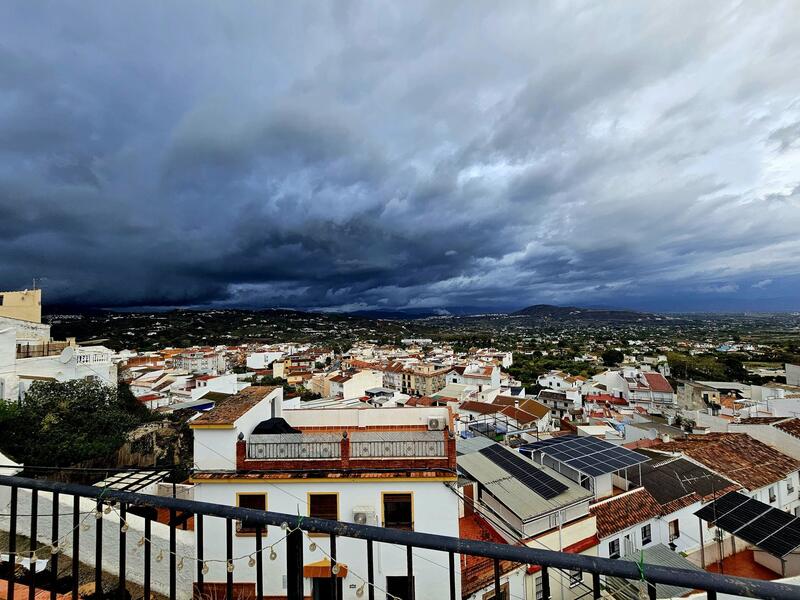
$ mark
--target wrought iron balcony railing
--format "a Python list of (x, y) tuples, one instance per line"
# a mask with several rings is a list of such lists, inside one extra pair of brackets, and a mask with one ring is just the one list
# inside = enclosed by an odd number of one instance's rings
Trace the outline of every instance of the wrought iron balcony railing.
[[(87, 486), (0, 475), (0, 484), (8, 495), (8, 547), (1, 550), (14, 561), (20, 536), (29, 536), (30, 540), (42, 539), (36, 528), (44, 516), (50, 519), (50, 543), (38, 548), (38, 558), (44, 557), (50, 568), (38, 576), (34, 567), (26, 581), (29, 600), (37, 599), (37, 584), (50, 591), (50, 600), (68, 597), (77, 600), (83, 594), (79, 589), (79, 572), (83, 561), (94, 566), (94, 590), (108, 588), (108, 579), (104, 571), (104, 558), (110, 554), (119, 558), (113, 569), (118, 573), (117, 591), (120, 598), (125, 598), (128, 581), (127, 561), (135, 551), (143, 554), (142, 597), (150, 599), (152, 589), (152, 565), (151, 527), (157, 511), (169, 514), (169, 552), (159, 551), (155, 559), (168, 573), (167, 595), (172, 600), (177, 598), (177, 572), (192, 569), (195, 593), (204, 594), (204, 580), (212, 557), (204, 557), (204, 523), (210, 519), (221, 519), (225, 522), (226, 539), (219, 541), (221, 560), (233, 566), (233, 542), (237, 521), (254, 530), (250, 562), (256, 573), (255, 598), (264, 597), (264, 540), (268, 529), (279, 528), (283, 532), (286, 545), (285, 560), (286, 596), (289, 600), (301, 600), (304, 596), (303, 561), (305, 533), (325, 534), (330, 540), (328, 569), (333, 584), (331, 588), (334, 599), (340, 592), (335, 584), (340, 567), (336, 557), (336, 541), (341, 538), (363, 540), (367, 563), (364, 584), (356, 595), (374, 599), (379, 593), (374, 571), (374, 545), (379, 544), (398, 545), (405, 548), (408, 589), (403, 591), (407, 598), (427, 598), (425, 590), (414, 590), (414, 548), (438, 551), (447, 557), (449, 568), (449, 599), (460, 598), (456, 555), (482, 557), (491, 561), (494, 568), (493, 586), (496, 599), (501, 597), (501, 562), (540, 566), (542, 575), (542, 599), (550, 599), (550, 579), (547, 572), (554, 569), (591, 574), (593, 598), (601, 598), (601, 575), (645, 582), (650, 598), (655, 599), (656, 583), (707, 591), (709, 598), (716, 598), (718, 593), (778, 600), (794, 600), (800, 596), (800, 587), (786, 584), (603, 558), (335, 521)], [(193, 518), (196, 537), (196, 554), (186, 566), (176, 550), (178, 526), (188, 518)], [(63, 596), (57, 593), (55, 582), (59, 561), (69, 560), (61, 556), (64, 546), (70, 546), (72, 573), (71, 591)], [(127, 520), (134, 511), (144, 515), (144, 535), (130, 540)], [(225, 596), (230, 599), (235, 597), (237, 571), (229, 567), (226, 571)], [(102, 527), (109, 524), (111, 518), (118, 533), (112, 537), (120, 552), (108, 550)], [(38, 515), (38, 497), (44, 493), (52, 500), (52, 515)], [(81, 556), (81, 536), (93, 535), (94, 547), (89, 557)], [(15, 569), (7, 570), (7, 600), (15, 600)], [(73, 498), (71, 516), (59, 514), (59, 496)], [(30, 496), (26, 514), (19, 513), (20, 491)], [(29, 518), (29, 531), (21, 531), (16, 525), (22, 518)], [(70, 516), (72, 527), (59, 531), (59, 522)], [(92, 511), (82, 518), (81, 504), (90, 501)], [(95, 531), (82, 524), (87, 517)], [(268, 559), (277, 557), (271, 550)]]

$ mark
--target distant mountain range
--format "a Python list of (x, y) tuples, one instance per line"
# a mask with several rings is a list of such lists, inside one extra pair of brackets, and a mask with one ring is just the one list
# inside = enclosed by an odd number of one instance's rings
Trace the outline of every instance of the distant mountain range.
[(537, 304), (522, 309), (511, 314), (517, 316), (527, 316), (541, 319), (558, 320), (625, 321), (653, 320), (660, 317), (654, 314), (628, 310), (585, 308), (569, 306), (559, 306), (543, 304)]

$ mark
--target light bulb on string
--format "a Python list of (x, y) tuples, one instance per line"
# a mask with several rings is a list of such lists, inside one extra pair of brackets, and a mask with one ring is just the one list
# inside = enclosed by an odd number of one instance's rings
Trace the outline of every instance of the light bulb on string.
[(84, 531), (88, 531), (90, 529), (90, 525), (87, 523), (83, 523), (81, 527)]
[(203, 575), (208, 574), (209, 570), (209, 566), (207, 562), (204, 562), (201, 571)]
[(316, 542), (312, 541), (311, 542), (309, 545), (309, 551), (311, 552), (315, 552), (317, 548)]
[(184, 559), (185, 558), (181, 557), (176, 566), (176, 568), (179, 572), (180, 571), (183, 569), (184, 565)]
[(287, 522), (282, 522), (280, 525), (281, 530), (286, 531), (287, 531), (289, 527)]
[(112, 507), (109, 505), (105, 507), (104, 512), (106, 514), (110, 514), (112, 510)]
[(141, 547), (142, 546), (145, 544), (145, 537), (142, 537), (138, 540), (137, 545), (137, 546)]
[(233, 560), (228, 560), (227, 563), (227, 572), (230, 573), (234, 572), (234, 565)]
[(159, 562), (163, 561), (164, 556), (163, 553), (163, 549), (162, 549), (158, 551), (160, 552), (159, 553), (156, 557), (156, 561)]
[(362, 582), (362, 585), (356, 589), (356, 596), (360, 598), (363, 597), (364, 593), (364, 585)]
[(57, 543), (56, 543), (52, 545), (50, 550), (51, 554), (51, 555), (55, 555), (59, 553), (60, 551), (60, 549)]
[(278, 555), (277, 554), (275, 550), (271, 546), (269, 557), (271, 561), (272, 561), (276, 560)]
[(256, 563), (256, 561), (253, 555), (250, 555), (248, 563), (248, 566), (251, 568), (255, 567)]
[(332, 566), (331, 570), (334, 575), (338, 575), (340, 571), (340, 567), (338, 563), (336, 563)]
[(129, 530), (129, 526), (127, 522), (128, 521), (123, 521), (123, 523), (120, 529), (122, 532), (126, 532)]

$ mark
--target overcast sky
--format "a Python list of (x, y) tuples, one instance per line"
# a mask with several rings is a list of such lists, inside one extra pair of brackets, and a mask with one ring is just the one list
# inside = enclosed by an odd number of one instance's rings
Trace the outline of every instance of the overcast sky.
[(103, 306), (285, 306), (332, 309), (446, 307), (517, 308), (535, 303), (628, 307), (653, 310), (800, 309), (800, 2), (734, 2), (396, 2), (27, 2), (0, 2), (0, 290), (28, 287), (32, 277), (44, 277), (45, 303), (72, 302)]

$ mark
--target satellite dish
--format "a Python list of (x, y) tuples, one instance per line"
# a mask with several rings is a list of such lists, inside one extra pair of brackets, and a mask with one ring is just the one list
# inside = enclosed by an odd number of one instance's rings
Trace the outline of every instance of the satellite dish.
[(65, 364), (71, 362), (75, 355), (75, 349), (71, 346), (67, 346), (62, 352), (60, 356), (60, 361)]

